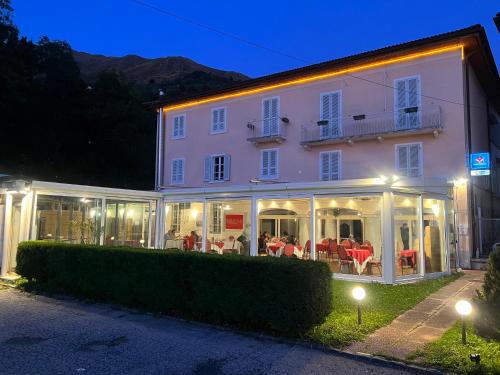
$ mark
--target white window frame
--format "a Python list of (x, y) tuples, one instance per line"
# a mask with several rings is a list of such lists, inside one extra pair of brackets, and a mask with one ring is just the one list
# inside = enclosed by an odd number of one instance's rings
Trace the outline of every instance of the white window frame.
[(395, 78), (393, 82), (393, 91), (394, 125), (394, 129), (398, 130), (397, 127), (399, 117), (398, 116), (398, 109), (399, 111), (397, 100), (398, 97), (397, 86), (398, 81), (405, 81), (411, 79), (417, 79), (418, 83), (417, 92), (417, 105), (418, 109), (417, 112), (419, 127), (411, 127), (400, 129), (399, 130), (410, 129), (417, 129), (422, 127), (422, 104), (421, 100), (422, 94), (422, 86), (420, 73), (415, 75)]
[[(172, 139), (176, 140), (178, 139), (182, 139), (186, 138), (186, 131), (187, 127), (186, 122), (187, 117), (185, 113), (181, 113), (183, 114), (177, 114), (173, 116), (172, 117), (172, 128), (171, 133)], [(183, 129), (182, 136), (176, 136), (174, 135), (175, 129), (175, 119), (180, 117), (183, 117)]]
[[(324, 151), (319, 153), (319, 180), (324, 182), (329, 181), (338, 181), (342, 179), (342, 150), (330, 150), (328, 151)], [(322, 180), (322, 155), (325, 154), (330, 154), (333, 153), (338, 153), (339, 157), (338, 172), (339, 177), (338, 180), (331, 180), (333, 179), (326, 180)], [(329, 175), (331, 176), (331, 172)]]
[[(323, 139), (337, 138), (341, 137), (343, 132), (343, 120), (342, 122), (343, 114), (343, 99), (342, 90), (336, 90), (332, 91), (320, 93), (319, 114), (319, 118), (321, 121), (322, 117), (323, 106), (322, 104), (323, 100), (323, 96), (330, 95), (338, 93), (339, 95), (339, 115), (338, 119), (339, 123), (338, 128), (338, 135), (334, 137), (329, 137), (331, 138), (326, 137)], [(327, 127), (331, 127), (331, 123), (328, 123)], [(320, 128), (320, 135), (322, 134), (322, 130)]]
[[(175, 158), (171, 160), (170, 169), (170, 181), (171, 185), (180, 185), (184, 184), (185, 178), (185, 158)], [(175, 161), (176, 163), (177, 161), (181, 161), (182, 163), (182, 181), (174, 181), (173, 166)]]
[[(273, 97), (268, 97), (262, 98), (261, 105), (261, 136), (266, 137), (274, 136), (276, 135), (280, 135), (281, 133), (281, 111), (280, 96), (271, 96)], [(277, 99), (277, 121), (278, 125), (277, 126), (277, 134), (272, 134), (272, 132), (269, 133), (271, 134), (265, 134), (264, 131), (264, 105), (265, 101), (270, 100), (274, 100), (272, 99)]]
[[(223, 167), (221, 172), (219, 173), (222, 173), (222, 179), (218, 179), (216, 180), (214, 179), (215, 175), (214, 170), (214, 162), (215, 158), (220, 158), (224, 161), (227, 156), (230, 160), (230, 154), (224, 153), (220, 153), (222, 154), (215, 154), (207, 155), (207, 159), (208, 157), (210, 161), (209, 178), (209, 180), (205, 180), (204, 182), (213, 183), (221, 183), (226, 182), (230, 180), (230, 177), (227, 177), (224, 173), (226, 167), (223, 163)], [(231, 168), (230, 161), (229, 159), (229, 168)], [(229, 176), (231, 172), (229, 169)]]
[[(423, 142), (409, 142), (407, 143), (395, 144), (394, 146), (395, 164), (395, 169), (396, 173), (395, 174), (399, 176), (400, 171), (399, 164), (399, 160), (398, 147), (401, 146), (419, 145), (419, 152), (420, 150), (419, 159), (419, 175), (417, 176), (411, 176), (405, 175), (400, 177), (415, 178), (419, 178), (424, 176), (423, 165), (425, 164), (423, 163), (424, 155)], [(410, 157), (410, 155), (407, 156)]]
[(212, 154), (214, 155), (210, 155), (210, 182), (215, 183), (225, 182), (224, 175), (224, 163), (220, 169), (219, 174), (222, 178), (218, 179), (215, 179), (215, 159), (219, 157), (222, 161), (223, 164), (224, 162), (225, 156), (225, 154)]
[[(210, 129), (210, 134), (219, 134), (226, 133), (227, 131), (227, 109), (224, 105), (223, 107), (212, 108), (211, 110)], [(213, 114), (215, 111), (219, 111), (221, 110), (225, 111), (224, 112), (224, 126), (222, 130), (214, 130)]]
[[(279, 179), (280, 177), (280, 165), (279, 148), (273, 148), (269, 149), (262, 149), (261, 151), (260, 164), (259, 162), (260, 169), (259, 173), (261, 181), (262, 180), (272, 180)], [(262, 172), (263, 170), (263, 156), (265, 152), (271, 152), (273, 151), (277, 152), (276, 153), (276, 175), (272, 176), (263, 176)]]

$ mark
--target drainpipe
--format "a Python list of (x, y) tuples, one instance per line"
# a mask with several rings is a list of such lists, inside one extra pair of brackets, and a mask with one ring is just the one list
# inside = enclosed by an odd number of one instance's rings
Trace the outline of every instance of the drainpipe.
[[(473, 186), (470, 174), (469, 160), (472, 146), (471, 135), (470, 97), (469, 68), (467, 60), (468, 56), (464, 56), (464, 73), (465, 77), (464, 100), (465, 121), (466, 147), (466, 172), (468, 177), (467, 180), (467, 189), (468, 225), (470, 236), (468, 243), (469, 245), (469, 253), (471, 259), (473, 255), (474, 243), (474, 239), (473, 216), (475, 215), (475, 211), (473, 201)], [(462, 267), (467, 265), (461, 264)], [(469, 263), (468, 267), (470, 267)]]
[(164, 135), (163, 116), (164, 118), (163, 112), (163, 108), (159, 108), (157, 116), (157, 133), (156, 156), (156, 160), (155, 183), (155, 190), (160, 191), (163, 184), (163, 171), (164, 149)]

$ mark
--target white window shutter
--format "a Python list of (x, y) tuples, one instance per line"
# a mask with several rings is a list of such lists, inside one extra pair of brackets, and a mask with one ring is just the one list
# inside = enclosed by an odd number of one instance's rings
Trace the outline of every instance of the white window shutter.
[(340, 104), (341, 106), (340, 99), (340, 93), (336, 92), (338, 93), (335, 93), (331, 94), (331, 121), (330, 130), (333, 137), (336, 137), (340, 135)]
[(211, 157), (205, 157), (204, 162), (204, 180), (205, 182), (209, 182), (211, 179)]
[(224, 167), (223, 173), (223, 177), (224, 181), (229, 181), (230, 179), (231, 160), (231, 159), (230, 155), (226, 155), (228, 154), (224, 155), (224, 163), (223, 167)]
[(277, 158), (278, 158), (276, 149), (272, 151), (269, 151), (269, 177), (276, 177), (278, 173), (278, 162)]
[(408, 175), (412, 177), (417, 177), (421, 175), (420, 167), (421, 165), (421, 145), (419, 144), (411, 144), (413, 145), (409, 145), (409, 173)]
[(174, 117), (173, 132), (173, 137), (175, 138), (179, 136), (179, 117)]
[(271, 129), (271, 105), (270, 100), (264, 100), (263, 103), (263, 117), (262, 136), (266, 136), (270, 135)]
[(271, 101), (271, 123), (270, 134), (273, 135), (278, 135), (279, 133), (279, 115), (278, 110), (279, 112), (278, 104), (279, 106), (278, 99), (274, 97)]
[(322, 125), (321, 128), (321, 139), (325, 139), (330, 137), (330, 129), (331, 123), (330, 125), (331, 113), (331, 99), (330, 95), (326, 94), (325, 94), (321, 96), (321, 114), (320, 119), (328, 121), (328, 125)]
[(327, 181), (329, 180), (330, 172), (330, 157), (329, 153), (326, 153), (326, 152), (321, 154), (320, 162), (321, 180), (323, 181)]
[(399, 174), (404, 176), (408, 176), (408, 146), (406, 145), (398, 145), (397, 148), (397, 156), (396, 154), (397, 160), (398, 172)]
[(339, 167), (340, 161), (340, 153), (338, 152), (333, 152), (331, 153), (330, 154), (330, 179), (333, 180), (339, 180), (340, 176), (340, 165)]
[(180, 116), (178, 117), (179, 121), (179, 137), (184, 137), (185, 127), (185, 118), (184, 116)]
[(223, 108), (219, 110), (219, 131), (224, 131), (225, 129), (225, 112), (226, 112), (224, 108)]
[(173, 160), (171, 166), (172, 170), (171, 171), (171, 183), (173, 184), (177, 183), (178, 166), (177, 161), (178, 160)]
[(261, 177), (268, 177), (269, 175), (269, 152), (267, 151), (263, 151), (262, 154)]
[(219, 114), (218, 110), (213, 110), (212, 113), (212, 131), (214, 132), (218, 131), (219, 118)]
[(184, 160), (180, 159), (178, 160), (178, 164), (177, 173), (178, 171), (177, 179), (177, 183), (183, 183), (184, 181)]
[[(419, 107), (420, 105), (419, 82), (419, 80), (416, 76), (415, 78), (411, 78), (407, 80), (408, 92), (408, 107)], [(420, 115), (417, 109), (417, 112), (412, 112), (407, 114), (408, 127), (413, 128), (417, 127), (421, 124), (419, 123)]]
[(407, 87), (406, 80), (398, 80), (396, 83), (396, 113), (397, 111), (396, 118), (396, 129), (405, 129), (407, 126), (407, 118), (405, 110), (407, 106), (407, 97), (406, 93), (407, 91)]

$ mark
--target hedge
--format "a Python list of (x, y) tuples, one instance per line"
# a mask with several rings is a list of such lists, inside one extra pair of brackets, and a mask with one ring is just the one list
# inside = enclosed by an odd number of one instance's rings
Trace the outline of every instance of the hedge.
[(156, 250), (119, 247), (106, 247), (87, 245), (74, 245), (43, 241), (20, 242), (18, 249), (16, 271), (35, 285), (50, 291), (70, 294), (81, 297), (122, 304), (147, 310), (246, 329), (258, 329), (293, 336), (301, 335), (313, 326), (322, 322), (331, 310), (331, 272), (327, 264), (320, 262), (265, 257), (225, 256), (212, 254), (188, 253), (175, 250)]

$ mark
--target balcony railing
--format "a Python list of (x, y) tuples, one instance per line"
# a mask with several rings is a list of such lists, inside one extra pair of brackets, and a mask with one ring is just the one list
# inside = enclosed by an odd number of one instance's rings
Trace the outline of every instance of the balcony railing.
[(247, 123), (248, 133), (247, 141), (255, 144), (270, 143), (281, 143), (286, 140), (286, 131), (288, 123), (288, 119), (282, 118), (283, 119), (277, 118), (275, 123), (267, 123), (264, 121), (257, 123)]
[(302, 126), (301, 143), (304, 147), (311, 147), (335, 143), (349, 142), (350, 143), (373, 139), (383, 140), (385, 138), (407, 135), (411, 133), (415, 134), (422, 133), (432, 133), (436, 136), (442, 131), (443, 127), (441, 119), (441, 111), (439, 106), (431, 106), (427, 107), (412, 107), (404, 109), (394, 114), (394, 112), (371, 116), (363, 114), (359, 114), (348, 118), (343, 118), (342, 125), (338, 127), (337, 122), (333, 122), (333, 125), (326, 121), (319, 121), (320, 125), (316, 124)]

